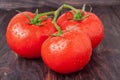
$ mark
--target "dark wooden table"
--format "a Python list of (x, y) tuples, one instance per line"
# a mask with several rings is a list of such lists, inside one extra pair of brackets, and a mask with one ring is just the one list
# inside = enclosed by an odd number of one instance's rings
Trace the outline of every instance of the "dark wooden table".
[[(90, 0), (74, 0), (74, 2), (71, 0), (61, 0), (57, 1), (47, 0), (39, 0), (41, 1), (35, 0), (29, 0), (29, 2), (28, 2), (24, 0), (16, 1), (18, 0), (0, 0), (0, 80), (120, 80), (120, 0)], [(81, 6), (82, 3), (86, 2), (86, 1), (92, 5), (93, 7), (93, 12), (97, 14), (101, 19), (103, 22), (105, 30), (105, 35), (103, 40), (99, 46), (95, 49), (93, 50), (93, 54), (91, 60), (87, 66), (82, 70), (78, 72), (71, 74), (67, 75), (63, 75), (56, 73), (52, 71), (43, 63), (42, 59), (30, 60), (23, 58), (20, 57), (14, 54), (14, 53), (9, 47), (7, 44), (5, 34), (8, 23), (13, 16), (18, 13), (15, 10), (17, 9), (21, 11), (25, 11), (25, 10), (34, 12), (36, 8), (39, 8), (39, 11), (42, 12), (46, 11), (55, 10), (60, 4), (65, 3), (69, 3), (78, 7)]]

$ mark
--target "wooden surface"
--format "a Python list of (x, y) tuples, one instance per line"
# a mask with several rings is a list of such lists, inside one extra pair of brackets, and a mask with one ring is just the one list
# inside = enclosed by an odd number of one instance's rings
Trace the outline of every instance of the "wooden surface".
[(104, 6), (102, 5), (108, 5), (106, 6), (111, 5), (119, 5), (120, 4), (120, 0), (0, 0), (0, 9), (8, 10), (12, 9), (21, 8), (27, 8), (36, 7), (40, 7), (45, 5), (53, 7), (58, 7), (64, 3), (70, 4), (76, 6), (80, 6), (84, 4), (85, 3), (87, 3), (93, 5), (102, 6), (100, 5)]
[[(10, 2), (11, 0), (7, 3), (7, 0), (0, 0), (0, 3), (5, 3), (6, 6), (2, 6), (5, 4), (0, 4), (0, 80), (120, 80), (120, 4), (118, 4), (119, 0), (108, 0), (110, 1), (107, 6), (105, 4), (104, 6), (98, 5), (94, 5), (95, 0), (90, 0), (94, 2), (93, 11), (94, 12), (100, 17), (103, 22), (105, 29), (105, 36), (103, 40), (99, 46), (95, 49), (93, 50), (93, 54), (91, 60), (87, 66), (82, 70), (78, 72), (71, 74), (67, 75), (63, 75), (56, 73), (52, 71), (47, 67), (46, 66), (41, 59), (34, 60), (30, 60), (22, 58), (14, 54), (14, 53), (9, 47), (6, 42), (5, 34), (6, 32), (7, 25), (10, 19), (18, 12), (14, 11), (17, 9), (23, 11), (27, 10), (28, 11), (35, 11), (36, 7), (37, 9), (39, 4), (44, 4), (39, 1), (39, 3), (38, 2), (37, 6), (34, 6), (37, 3), (32, 0), (27, 4), (28, 5), (21, 4), (25, 6), (19, 6), (22, 5), (18, 3), (18, 7), (15, 3), (15, 7), (11, 5), (15, 2)], [(39, 8), (40, 12), (42, 12), (56, 9), (56, 7), (50, 6), (50, 5), (54, 4), (58, 4), (57, 0), (53, 3), (52, 0), (49, 0), (48, 4), (49, 3), (52, 3), (49, 5), (40, 5)], [(117, 2), (117, 5), (111, 5), (112, 1), (115, 3)], [(33, 4), (33, 6), (31, 5), (31, 8), (30, 5), (31, 4)], [(20, 0), (23, 1), (24, 3), (24, 0)], [(81, 0), (77, 0), (79, 1)], [(64, 2), (65, 0), (64, 1), (62, 0)]]

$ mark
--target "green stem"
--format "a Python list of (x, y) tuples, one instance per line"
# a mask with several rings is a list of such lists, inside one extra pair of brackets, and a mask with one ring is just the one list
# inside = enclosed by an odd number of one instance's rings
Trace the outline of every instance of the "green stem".
[(54, 14), (55, 11), (49, 11), (51, 12), (46, 12), (38, 14), (40, 18), (40, 16), (41, 16)]
[(78, 20), (82, 20), (87, 17), (89, 16), (87, 15), (88, 16), (84, 16), (84, 12), (86, 7), (86, 4), (84, 4), (82, 8), (82, 12), (80, 12), (80, 10), (75, 8), (75, 7), (72, 6), (67, 4), (63, 4), (64, 8), (68, 8), (76, 12), (73, 14), (73, 20), (77, 21)]
[(64, 5), (60, 6), (54, 13), (54, 16), (53, 21), (52, 21), (58, 31), (58, 33), (57, 34), (53, 34), (53, 36), (59, 36), (63, 33), (62, 32), (61, 28), (57, 25), (56, 21), (61, 10), (63, 9)]
[(79, 14), (79, 10), (75, 8), (74, 7), (67, 4), (63, 4), (63, 5), (59, 7), (56, 11), (47, 12), (39, 14), (38, 15), (37, 17), (40, 18), (40, 16), (48, 15), (53, 14), (54, 14), (54, 18), (53, 18), (52, 22), (57, 30), (59, 32), (57, 34), (53, 34), (53, 36), (60, 36), (62, 34), (62, 30), (61, 30), (60, 26), (57, 25), (56, 21), (60, 12), (63, 8), (70, 8), (70, 9), (75, 11), (77, 15), (78, 12)]
[(87, 4), (83, 4), (82, 11), (83, 13), (85, 11), (86, 5)]
[(52, 21), (56, 28), (58, 32), (57, 34), (53, 34), (53, 36), (59, 36), (63, 33), (62, 32), (61, 28), (57, 25), (56, 21), (60, 12), (63, 8), (70, 8), (70, 9), (75, 11), (77, 13), (80, 11), (72, 6), (65, 4), (64, 4), (58, 8), (54, 13), (54, 16), (53, 21)]
[[(40, 25), (40, 23), (42, 20), (40, 20), (40, 18), (41, 16), (45, 16), (45, 15), (54, 15), (54, 17), (53, 19), (52, 22), (57, 30), (58, 32), (57, 34), (53, 34), (53, 36), (60, 36), (62, 34), (62, 30), (61, 30), (60, 26), (57, 25), (56, 21), (60, 12), (64, 8), (66, 9), (67, 8), (71, 9), (71, 10), (75, 11), (75, 14), (73, 14), (74, 15), (73, 20), (80, 20), (86, 17), (86, 16), (83, 16), (82, 13), (79, 11), (79, 9), (76, 9), (76, 8), (70, 5), (67, 4), (64, 4), (57, 9), (56, 11), (44, 12), (44, 13), (40, 13), (40, 14), (38, 14), (38, 10), (36, 10), (35, 17), (34, 18), (29, 17), (28, 15), (24, 14), (29, 19), (31, 24), (34, 24), (34, 25)], [(83, 7), (82, 11), (84, 12), (85, 9), (85, 5)], [(47, 19), (47, 18), (45, 20)], [(44, 19), (43, 20), (44, 20)]]
[(79, 10), (72, 6), (67, 4), (63, 4), (64, 8), (69, 8), (77, 13)]
[(38, 14), (37, 14), (33, 20), (35, 23), (38, 22), (40, 17), (42, 16), (54, 14), (55, 11), (49, 11), (51, 12), (46, 12)]

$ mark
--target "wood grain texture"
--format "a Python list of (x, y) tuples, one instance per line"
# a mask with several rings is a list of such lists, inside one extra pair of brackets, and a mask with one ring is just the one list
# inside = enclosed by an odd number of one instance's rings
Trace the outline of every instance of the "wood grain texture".
[(112, 5), (119, 5), (120, 4), (120, 0), (0, 0), (0, 9), (4, 9), (5, 10), (6, 9), (7, 10), (19, 8), (27, 8), (38, 7), (45, 6), (58, 7), (64, 3), (65, 3), (75, 6), (81, 6), (85, 3), (92, 5), (102, 6), (105, 5), (107, 6)]
[[(91, 59), (88, 65), (82, 70), (78, 72), (71, 74), (67, 75), (63, 75), (56, 73), (52, 71), (43, 63), (42, 59), (31, 60), (19, 57), (20, 56), (15, 55), (15, 53), (11, 50), (7, 44), (5, 36), (5, 34), (8, 23), (12, 17), (16, 14), (17, 14), (16, 9), (23, 11), (25, 11), (25, 10), (34, 12), (36, 8), (36, 5), (35, 7), (31, 6), (32, 7), (18, 8), (16, 5), (16, 8), (11, 8), (10, 6), (9, 10), (7, 9), (0, 8), (0, 45), (0, 80), (120, 80), (120, 14), (120, 5), (112, 5), (108, 6), (93, 6), (93, 12), (97, 14), (101, 19), (102, 20), (105, 27), (105, 34), (104, 39), (101, 43), (97, 48), (93, 50), (93, 54)], [(39, 11), (42, 12), (51, 10), (55, 10), (57, 8), (50, 7), (47, 5), (43, 5), (39, 7)], [(32, 1), (30, 2), (34, 4)], [(4, 2), (6, 0), (2, 1)], [(21, 1), (25, 2), (22, 0), (21, 0)], [(11, 1), (13, 0), (9, 0)], [(48, 0), (50, 1), (52, 0)], [(92, 0), (94, 1), (96, 0)], [(115, 0), (117, 1), (119, 0)]]

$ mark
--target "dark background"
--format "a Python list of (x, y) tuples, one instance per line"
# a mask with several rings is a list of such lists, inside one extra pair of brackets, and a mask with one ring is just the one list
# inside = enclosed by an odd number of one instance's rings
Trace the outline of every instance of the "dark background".
[[(16, 1), (18, 0), (0, 0), (0, 80), (120, 80), (120, 0), (22, 0)], [(93, 8), (93, 12), (97, 14), (103, 22), (105, 30), (105, 35), (103, 40), (99, 46), (95, 49), (93, 50), (93, 54), (91, 60), (87, 66), (82, 70), (78, 72), (71, 74), (67, 75), (63, 75), (56, 73), (52, 71), (47, 67), (46, 66), (41, 59), (30, 60), (22, 58), (14, 54), (14, 53), (9, 47), (6, 42), (5, 34), (8, 23), (13, 16), (18, 13), (14, 10), (27, 11), (25, 10), (34, 12), (36, 8), (38, 8), (40, 13), (41, 12), (48, 11), (57, 9), (62, 3), (67, 3), (77, 7), (80, 8), (81, 8), (82, 4), (85, 3), (90, 4)]]

